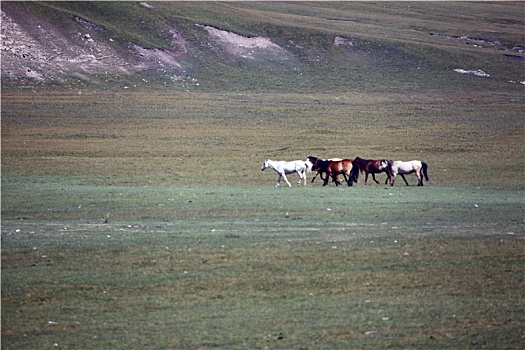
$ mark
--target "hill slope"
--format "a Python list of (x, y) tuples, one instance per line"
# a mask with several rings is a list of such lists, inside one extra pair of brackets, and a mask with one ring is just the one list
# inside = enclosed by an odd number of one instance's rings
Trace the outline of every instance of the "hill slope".
[(197, 91), (318, 92), (350, 91), (354, 92), (443, 91), (524, 91), (525, 73), (523, 2), (492, 3), (320, 2), (235, 2), (231, 3), (189, 2), (2, 2), (2, 89), (37, 88), (124, 90), (168, 89)]

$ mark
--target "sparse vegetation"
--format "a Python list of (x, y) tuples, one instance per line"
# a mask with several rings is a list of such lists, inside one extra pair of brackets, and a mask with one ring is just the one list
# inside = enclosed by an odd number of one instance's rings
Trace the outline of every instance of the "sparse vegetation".
[[(523, 199), (520, 103), (503, 102), (498, 98), (478, 95), (474, 106), (469, 99), (438, 99), (425, 96), (380, 95), (354, 96), (246, 94), (80, 94), (19, 94), (3, 94), (2, 157), (2, 340), (5, 349), (42, 346), (116, 348), (142, 347), (175, 348), (372, 348), (390, 347), (439, 349), (453, 347), (518, 348), (523, 340), (524, 304), (520, 294), (523, 283)], [(424, 188), (397, 186), (322, 187), (320, 182), (301, 187), (274, 188), (275, 175), (260, 172), (264, 157), (283, 159), (304, 158), (308, 154), (350, 156), (424, 158), (430, 165), (430, 181)]]

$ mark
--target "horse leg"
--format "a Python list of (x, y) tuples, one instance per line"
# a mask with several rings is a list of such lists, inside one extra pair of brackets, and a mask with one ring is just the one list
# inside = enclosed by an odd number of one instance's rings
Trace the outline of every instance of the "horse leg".
[(278, 179), (276, 187), (280, 187), (280, 183), (282, 175), (280, 173), (278, 176)]
[[(325, 172), (326, 178), (323, 178), (324, 181), (325, 179), (327, 183), (331, 178), (332, 180), (332, 182), (340, 182), (338, 176), (339, 175), (335, 175), (336, 179), (334, 181), (334, 178), (331, 172)], [(321, 176), (322, 178), (322, 175)]]
[[(368, 172), (365, 172), (365, 187), (367, 184), (367, 182), (369, 174)], [(373, 174), (372, 175), (373, 177)], [(374, 179), (375, 181), (375, 178)]]
[(323, 178), (324, 183), (323, 181), (323, 186), (329, 185), (328, 184), (329, 181), (331, 177), (333, 181), (333, 175), (329, 172), (324, 172), (325, 176), (324, 179), (321, 173), (321, 175), (320, 176), (322, 180)]
[[(326, 175), (324, 179), (323, 186), (324, 186), (328, 185), (329, 179), (333, 176), (330, 173), (326, 172), (325, 175)], [(322, 174), (321, 177), (322, 179)]]
[(345, 183), (346, 182), (348, 185), (349, 179), (347, 177), (345, 172), (342, 173)]
[[(397, 175), (398, 174), (394, 173), (388, 178), (387, 177), (387, 182), (389, 178), (390, 179), (390, 183), (393, 188), (395, 181)], [(386, 185), (386, 182), (385, 183)]]
[(283, 172), (282, 176), (290, 188), (291, 187), (292, 187), (285, 174)]
[(299, 178), (298, 185), (301, 185), (301, 180), (304, 180), (304, 186), (306, 186), (306, 170), (302, 170), (304, 171), (298, 171)]
[(421, 173), (421, 171), (417, 172), (416, 171), (416, 175), (418, 179), (418, 186), (423, 186), (423, 177)]
[(304, 186), (306, 186), (307, 182), (307, 173), (306, 168), (303, 172), (303, 176)]
[(404, 175), (403, 174), (399, 174), (403, 179), (407, 187), (408, 185), (409, 187), (409, 184), (406, 179)]
[(385, 184), (386, 186), (388, 182), (392, 183), (393, 175), (393, 171), (389, 170), (385, 171), (387, 175), (387, 177), (385, 181)]
[[(341, 183), (339, 179), (338, 178), (338, 174), (333, 174), (332, 176), (333, 180), (336, 184), (336, 186), (342, 185), (341, 184)], [(344, 176), (344, 173), (343, 175), (345, 179), (346, 182), (346, 176)]]
[(343, 173), (343, 175), (348, 186), (353, 186), (353, 182), (352, 175), (350, 174), (348, 174), (348, 179), (346, 173)]
[[(373, 179), (376, 183), (377, 184), (381, 184), (376, 180), (375, 175), (374, 173), (373, 173), (371, 173)], [(366, 180), (365, 181), (366, 183)]]
[[(313, 183), (316, 178), (320, 173), (320, 172), (318, 169), (316, 173), (314, 176), (311, 181)], [(323, 181), (324, 181), (323, 176), (322, 178), (322, 173), (321, 176), (320, 176)]]
[(391, 176), (388, 174), (387, 173), (387, 177), (385, 181), (385, 184), (386, 186), (389, 181), (392, 182)]

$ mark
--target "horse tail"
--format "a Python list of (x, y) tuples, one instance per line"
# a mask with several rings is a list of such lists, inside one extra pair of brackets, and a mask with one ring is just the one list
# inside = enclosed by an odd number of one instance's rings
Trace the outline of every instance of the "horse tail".
[(391, 176), (392, 176), (394, 171), (393, 169), (393, 165), (394, 161), (392, 160), (387, 160), (387, 169), (386, 167), (387, 173)]
[(385, 182), (385, 186), (386, 185), (388, 181), (392, 182), (393, 176), (394, 173), (392, 168), (393, 166), (393, 160), (386, 160), (387, 164), (387, 166), (384, 171), (387, 173), (387, 178)]
[(422, 170), (425, 177), (426, 181), (429, 181), (429, 179), (427, 171), (428, 167), (427, 163), (426, 163), (422, 161), (421, 164), (422, 162)]
[[(355, 161), (352, 161), (352, 168), (350, 174), (351, 178), (353, 178), (353, 181), (357, 183), (358, 181), (360, 170), (359, 162), (357, 160), (353, 160)], [(361, 171), (362, 173), (362, 170)]]
[(312, 169), (313, 165), (309, 159), (306, 159), (308, 160), (304, 162), (304, 163), (306, 167), (306, 172), (308, 173), (312, 172)]

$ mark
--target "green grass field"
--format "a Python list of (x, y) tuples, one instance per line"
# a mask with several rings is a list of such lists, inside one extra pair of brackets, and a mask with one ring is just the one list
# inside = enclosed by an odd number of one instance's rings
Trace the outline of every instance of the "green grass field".
[[(115, 186), (50, 183), (17, 192), (18, 197), (39, 200), (52, 197), (39, 204), (26, 200), (4, 200), (4, 206), (17, 209), (17, 213), (28, 217), (22, 220), (3, 220), (2, 289), (3, 344), (7, 348), (63, 347), (132, 348), (326, 348), (509, 348), (518, 349), (523, 342), (523, 252), (522, 191), (443, 186), (386, 188), (382, 186), (343, 188), (312, 186), (304, 188), (276, 188), (271, 185), (246, 187), (178, 186)], [(4, 189), (4, 199), (16, 195)], [(4, 217), (15, 215), (5, 209)]]
[[(520, 139), (523, 135), (522, 104), (502, 97), (478, 96), (474, 104), (470, 100), (382, 95), (353, 96), (182, 94), (176, 95), (120, 94), (14, 94), (3, 94), (2, 141), (2, 346), (6, 349), (61, 348), (100, 348), (349, 349), (408, 348), (441, 349), (459, 348), (520, 349), (524, 341), (525, 304), (522, 293), (524, 284), (523, 167)], [(428, 162), (430, 179), (424, 187), (405, 186), (400, 179), (394, 187), (381, 185), (323, 186), (319, 180), (298, 188), (295, 174), (289, 177), (294, 186), (275, 188), (276, 173), (260, 170), (264, 158), (303, 159), (309, 154), (324, 156), (419, 158)], [(406, 178), (414, 186), (415, 175)]]

